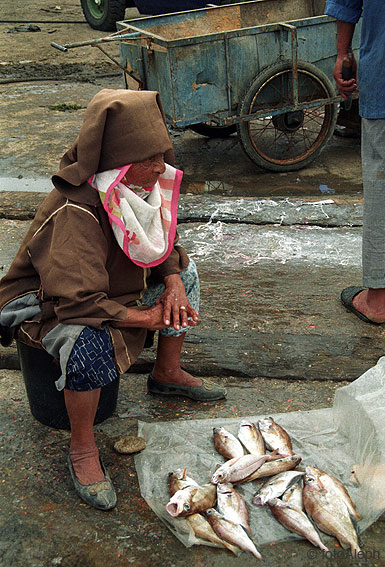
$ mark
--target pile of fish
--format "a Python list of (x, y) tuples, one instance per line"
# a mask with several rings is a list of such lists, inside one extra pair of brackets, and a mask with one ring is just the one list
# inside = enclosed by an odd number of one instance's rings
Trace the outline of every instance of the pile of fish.
[(240, 549), (251, 553), (258, 559), (263, 559), (251, 538), (247, 504), (234, 486), (259, 479), (263, 479), (251, 502), (256, 506), (268, 506), (276, 520), (287, 529), (303, 537), (322, 550), (329, 551), (321, 539), (317, 529), (336, 538), (342, 547), (356, 554), (360, 549), (355, 524), (361, 517), (343, 484), (338, 479), (323, 471), (308, 465), (303, 471), (297, 468), (302, 458), (293, 452), (290, 436), (273, 418), (265, 418), (257, 421), (257, 425), (245, 420), (240, 422), (237, 438), (223, 427), (213, 429), (215, 449), (227, 460), (215, 470), (209, 483), (201, 485), (187, 475), (186, 469), (177, 469), (169, 473), (169, 485), (170, 499), (165, 509), (173, 518), (185, 518), (197, 537), (209, 541), (216, 546), (228, 549), (237, 555)]

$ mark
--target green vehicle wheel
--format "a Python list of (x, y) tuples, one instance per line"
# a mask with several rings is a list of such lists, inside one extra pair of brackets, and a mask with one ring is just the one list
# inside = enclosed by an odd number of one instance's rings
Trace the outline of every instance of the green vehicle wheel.
[[(126, 6), (127, 4), (126, 0), (81, 0), (81, 6), (85, 17), (90, 26), (95, 29), (103, 31), (116, 31), (116, 22), (124, 19)], [(131, 5), (130, 1), (127, 5)]]

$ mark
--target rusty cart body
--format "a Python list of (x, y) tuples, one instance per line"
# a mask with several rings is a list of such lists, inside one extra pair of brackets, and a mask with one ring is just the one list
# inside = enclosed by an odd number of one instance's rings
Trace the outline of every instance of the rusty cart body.
[[(202, 134), (210, 136), (225, 136), (237, 131), (242, 146), (246, 153), (258, 166), (275, 171), (300, 170), (314, 160), (333, 134), (339, 105), (342, 100), (336, 92), (332, 75), (336, 56), (336, 21), (323, 14), (324, 0), (259, 0), (228, 5), (118, 22), (121, 64), (125, 71), (127, 88), (155, 90), (160, 93), (168, 124), (174, 128), (191, 128)], [(360, 39), (360, 25), (355, 34), (353, 47), (357, 55)]]

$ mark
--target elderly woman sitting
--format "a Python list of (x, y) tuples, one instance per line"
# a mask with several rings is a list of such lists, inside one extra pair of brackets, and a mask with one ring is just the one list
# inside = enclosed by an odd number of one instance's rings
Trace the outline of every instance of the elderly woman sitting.
[(156, 92), (105, 89), (96, 95), (87, 108), (79, 135), (70, 150), (63, 156), (58, 173), (52, 177), (54, 188), (40, 208), (7, 274), (0, 282), (0, 323), (3, 335), (11, 335), (31, 346), (44, 349), (59, 361), (62, 374), (56, 384), (59, 390), (63, 390), (71, 427), (71, 439), (68, 463), (75, 487), (81, 498), (94, 507), (107, 510), (116, 505), (116, 494), (96, 448), (93, 426), (101, 389), (127, 370), (143, 349), (148, 330), (160, 330), (156, 362), (147, 382), (148, 391), (155, 394), (180, 395), (203, 401), (216, 400), (225, 397), (226, 391), (220, 386), (206, 384), (183, 370), (180, 365), (180, 354), (186, 330), (198, 323), (199, 282), (195, 265), (178, 243), (176, 228), (177, 205), (182, 172), (172, 167), (173, 152), (159, 96)]

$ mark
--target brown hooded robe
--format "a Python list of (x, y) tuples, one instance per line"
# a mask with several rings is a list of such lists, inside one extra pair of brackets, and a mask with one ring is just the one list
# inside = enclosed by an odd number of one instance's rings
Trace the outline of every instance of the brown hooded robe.
[[(0, 282), (0, 323), (13, 330), (18, 340), (30, 345), (45, 349), (60, 360), (64, 376), (60, 388), (64, 385), (65, 365), (73, 345), (84, 326), (99, 328), (108, 327), (112, 338), (117, 366), (120, 372), (125, 372), (138, 356), (144, 345), (146, 330), (138, 328), (116, 328), (116, 324), (125, 320), (127, 308), (138, 306), (146, 288), (146, 280), (150, 271), (133, 264), (117, 244), (98, 194), (86, 181), (92, 174), (146, 159), (163, 152), (168, 163), (173, 162), (173, 151), (158, 93), (149, 91), (110, 90), (106, 89), (99, 92), (88, 105), (80, 132), (72, 147), (62, 158), (59, 172), (51, 178), (55, 187), (42, 204), (7, 274)], [(189, 260), (184, 250), (175, 243), (169, 258), (151, 271), (160, 277), (179, 272), (187, 267)]]

